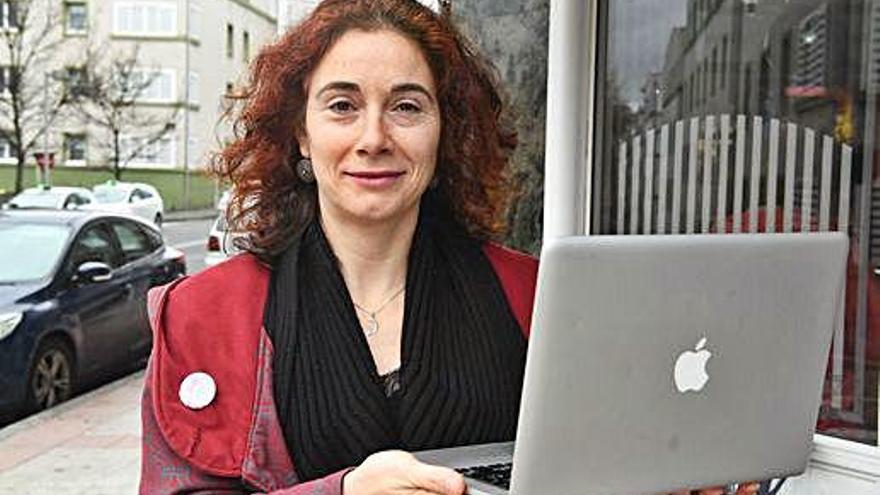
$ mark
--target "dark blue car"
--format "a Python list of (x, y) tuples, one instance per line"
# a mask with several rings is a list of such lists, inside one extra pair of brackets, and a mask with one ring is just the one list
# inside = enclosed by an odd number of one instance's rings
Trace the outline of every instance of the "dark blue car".
[(64, 211), (4, 211), (0, 212), (0, 416), (48, 408), (70, 397), (79, 386), (109, 371), (132, 368), (134, 363), (143, 362), (150, 351), (151, 339), (146, 308), (146, 292), (151, 287), (172, 281), (185, 273), (184, 253), (165, 245), (156, 227), (132, 217), (94, 212)]

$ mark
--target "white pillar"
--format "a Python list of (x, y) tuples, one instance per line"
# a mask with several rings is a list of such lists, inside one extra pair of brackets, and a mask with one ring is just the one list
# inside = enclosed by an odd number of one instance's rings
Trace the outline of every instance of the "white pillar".
[(551, 0), (550, 4), (545, 161), (544, 216), (543, 239), (567, 235), (583, 235), (589, 231), (590, 205), (590, 185), (594, 104), (596, 30), (596, 0)]

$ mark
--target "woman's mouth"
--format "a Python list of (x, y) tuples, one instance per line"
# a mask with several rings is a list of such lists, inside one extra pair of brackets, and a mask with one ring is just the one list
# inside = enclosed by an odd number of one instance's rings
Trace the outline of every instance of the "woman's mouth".
[(370, 171), (348, 172), (344, 172), (345, 175), (353, 179), (356, 184), (366, 187), (373, 188), (378, 188), (387, 187), (393, 184), (405, 174), (405, 172), (399, 171), (392, 171)]

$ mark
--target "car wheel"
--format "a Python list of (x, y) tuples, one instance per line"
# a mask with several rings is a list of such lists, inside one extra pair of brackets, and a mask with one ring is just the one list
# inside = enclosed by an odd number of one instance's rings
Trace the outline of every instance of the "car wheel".
[(59, 340), (46, 340), (39, 348), (31, 367), (28, 382), (27, 409), (31, 412), (47, 409), (70, 398), (74, 388), (73, 356), (69, 347)]
[(154, 221), (155, 225), (159, 228), (161, 228), (163, 219), (161, 214), (157, 213), (155, 216)]

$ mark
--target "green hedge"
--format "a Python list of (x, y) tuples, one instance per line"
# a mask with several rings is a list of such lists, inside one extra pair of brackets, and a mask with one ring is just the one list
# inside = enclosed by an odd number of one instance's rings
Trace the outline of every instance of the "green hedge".
[[(190, 195), (189, 204), (184, 204), (184, 172), (178, 169), (166, 170), (130, 168), (121, 170), (121, 181), (144, 182), (152, 185), (159, 190), (163, 198), (166, 211), (208, 208), (213, 207), (215, 195), (215, 181), (199, 171), (189, 173)], [(53, 170), (51, 176), (53, 186), (75, 186), (90, 187), (113, 178), (112, 170), (107, 168), (87, 167), (60, 167)], [(0, 196), (11, 193), (15, 185), (15, 166), (3, 164), (0, 168)], [(36, 182), (35, 166), (26, 166), (24, 170), (24, 185), (31, 188)]]

